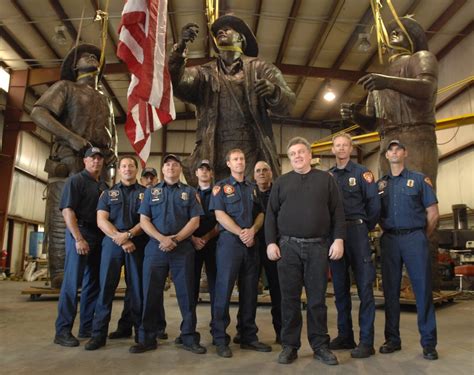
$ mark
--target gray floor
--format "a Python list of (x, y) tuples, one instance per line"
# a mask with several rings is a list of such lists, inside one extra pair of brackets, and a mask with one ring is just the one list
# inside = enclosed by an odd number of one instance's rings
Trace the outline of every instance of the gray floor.
[[(402, 351), (389, 355), (377, 354), (369, 359), (359, 360), (351, 359), (348, 351), (337, 352), (340, 366), (329, 367), (313, 359), (304, 332), (302, 339), (303, 344), (296, 362), (291, 365), (279, 365), (276, 361), (280, 348), (274, 344), (272, 353), (258, 353), (240, 350), (236, 345), (231, 345), (235, 356), (230, 359), (219, 358), (215, 353), (208, 330), (209, 304), (198, 305), (198, 329), (202, 335), (202, 343), (209, 349), (206, 355), (197, 355), (175, 348), (172, 343), (179, 330), (180, 317), (175, 298), (167, 297), (165, 302), (170, 340), (162, 342), (156, 351), (139, 354), (129, 354), (128, 349), (133, 340), (109, 340), (106, 347), (93, 352), (86, 352), (83, 347), (85, 340), (81, 340), (81, 346), (77, 348), (66, 348), (53, 344), (54, 324), (57, 303), (55, 299), (41, 297), (39, 301), (30, 301), (28, 297), (20, 295), (20, 291), (33, 284), (42, 286), (43, 283), (0, 281), (0, 373), (5, 374), (154, 374), (268, 374), (313, 373), (319, 371), (337, 374), (372, 374), (379, 373), (414, 374), (474, 374), (474, 300), (462, 300), (437, 308), (437, 312), (440, 360), (431, 362), (422, 359), (416, 323), (416, 313), (411, 309), (403, 310), (401, 318)], [(269, 307), (258, 307), (257, 322), (260, 328), (259, 337), (263, 342), (270, 343), (274, 340)], [(376, 347), (383, 343), (383, 309), (378, 309), (376, 319)], [(330, 334), (335, 336), (335, 308), (331, 297), (328, 301), (328, 317)], [(122, 300), (116, 300), (110, 327), (114, 328), (122, 307)], [(232, 320), (230, 334), (234, 334), (236, 307), (231, 308)]]

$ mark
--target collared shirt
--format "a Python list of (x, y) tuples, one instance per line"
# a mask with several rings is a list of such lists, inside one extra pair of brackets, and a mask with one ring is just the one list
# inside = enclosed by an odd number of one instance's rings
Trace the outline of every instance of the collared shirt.
[(408, 170), (404, 168), (399, 176), (394, 176), (390, 173), (379, 180), (378, 185), (379, 194), (381, 197), (382, 206), (380, 222), (383, 230), (398, 229), (407, 229), (424, 228), (426, 225), (426, 208), (438, 202), (429, 178), (420, 173)]
[(189, 221), (191, 218), (202, 215), (204, 212), (196, 197), (196, 190), (189, 186), (180, 182), (169, 186), (164, 180), (158, 184), (146, 190), (144, 199), (139, 208), (139, 213), (150, 218), (153, 224), (162, 235), (170, 235), (178, 233)]
[(134, 227), (140, 220), (138, 210), (143, 199), (146, 188), (138, 183), (126, 186), (120, 182), (101, 194), (97, 207), (97, 210), (101, 210), (109, 212), (109, 221), (120, 231), (126, 231)]
[(96, 181), (85, 169), (80, 172), (68, 178), (64, 186), (59, 206), (60, 211), (66, 208), (71, 208), (75, 213), (79, 225), (84, 225), (92, 227), (97, 225), (96, 216), (96, 209), (99, 198), (102, 192), (108, 188), (107, 184), (103, 180)]
[(209, 209), (211, 199), (212, 187), (205, 189), (201, 189), (199, 186), (197, 190), (199, 195), (204, 213), (200, 218), (200, 223), (199, 228), (192, 235), (199, 237), (203, 236), (212, 230), (216, 226), (217, 222), (215, 217), (215, 213)]
[[(209, 210), (219, 210), (223, 211), (228, 215), (242, 228), (250, 228), (253, 224), (255, 219), (263, 210), (257, 195), (257, 186), (246, 179), (238, 183), (232, 175), (216, 184), (213, 189)], [(219, 224), (220, 231), (225, 229)]]
[(373, 174), (365, 167), (349, 160), (346, 166), (341, 169), (335, 166), (329, 170), (335, 178), (342, 194), (345, 216), (346, 220), (352, 220), (361, 219), (367, 223), (369, 230), (373, 229), (378, 221), (381, 207), (377, 186), (375, 182)]

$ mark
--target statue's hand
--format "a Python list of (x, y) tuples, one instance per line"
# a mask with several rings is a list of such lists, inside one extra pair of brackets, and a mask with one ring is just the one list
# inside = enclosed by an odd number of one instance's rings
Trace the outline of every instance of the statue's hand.
[(86, 148), (90, 147), (90, 143), (84, 138), (78, 135), (75, 134), (68, 137), (67, 141), (68, 141), (70, 146), (76, 151), (78, 152), (85, 149)]
[(364, 76), (357, 81), (357, 85), (358, 84), (362, 85), (365, 90), (370, 91), (377, 90), (381, 90), (389, 88), (390, 78), (392, 77), (388, 76), (374, 73), (371, 73)]
[(349, 121), (355, 121), (355, 104), (353, 103), (342, 103), (340, 109), (341, 118), (344, 120)]
[(257, 79), (256, 83), (255, 84), (255, 90), (256, 94), (260, 97), (272, 97), (275, 93), (276, 86), (273, 83), (266, 79)]
[(186, 46), (186, 44), (190, 42), (192, 43), (196, 39), (199, 32), (199, 27), (200, 26), (195, 23), (188, 23), (182, 28), (181, 33), (181, 39), (180, 44)]

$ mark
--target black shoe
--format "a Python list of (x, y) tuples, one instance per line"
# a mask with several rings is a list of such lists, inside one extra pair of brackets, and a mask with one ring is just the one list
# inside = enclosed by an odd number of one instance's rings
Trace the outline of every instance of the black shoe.
[(367, 358), (375, 354), (375, 350), (373, 346), (366, 345), (362, 343), (359, 343), (359, 345), (351, 351), (351, 357), (354, 358)]
[(329, 349), (332, 350), (355, 349), (356, 345), (356, 344), (352, 338), (347, 338), (340, 336), (338, 336), (332, 340), (329, 344)]
[(174, 341), (174, 344), (179, 346), (182, 345), (183, 345), (183, 341), (181, 337), (182, 336), (178, 336)]
[(114, 332), (111, 332), (108, 336), (109, 339), (115, 339), (128, 338), (132, 335), (132, 331), (126, 331), (118, 329)]
[(423, 350), (423, 355), (424, 359), (431, 360), (437, 360), (438, 358), (438, 354), (436, 349), (432, 347), (424, 347)]
[(157, 338), (161, 340), (167, 340), (168, 338), (168, 334), (163, 330), (159, 330), (157, 333)]
[(233, 339), (233, 343), (236, 344), (240, 344), (241, 342), (240, 333), (237, 333), (234, 337)]
[(186, 350), (191, 352), (195, 354), (205, 354), (207, 351), (207, 349), (199, 344), (198, 343), (194, 343), (190, 345), (185, 345), (184, 343), (181, 347)]
[(129, 352), (132, 353), (136, 354), (137, 353), (143, 353), (147, 351), (156, 350), (157, 348), (157, 343), (155, 342), (156, 343), (146, 345), (141, 343), (139, 343), (129, 348)]
[(255, 341), (251, 343), (242, 343), (240, 344), (240, 348), (246, 350), (252, 350), (260, 352), (270, 352), (272, 351), (272, 347), (266, 344), (262, 343), (258, 341)]
[(380, 347), (379, 352), (382, 354), (386, 354), (393, 353), (393, 352), (401, 350), (401, 344), (397, 344), (390, 341), (387, 341)]
[(297, 350), (293, 348), (289, 347), (285, 347), (281, 353), (279, 355), (278, 359), (278, 363), (283, 364), (290, 364), (295, 360), (296, 360), (298, 356), (297, 354)]
[(338, 365), (338, 362), (337, 357), (327, 348), (324, 347), (314, 350), (314, 354), (313, 357), (318, 360), (328, 365)]
[(84, 339), (87, 338), (91, 338), (92, 336), (91, 332), (88, 332), (84, 333), (78, 333), (78, 338)]
[(103, 346), (105, 346), (106, 342), (106, 341), (105, 337), (92, 337), (85, 345), (85, 350), (90, 350), (88, 351), (96, 350)]
[(54, 343), (67, 347), (75, 347), (80, 345), (79, 341), (69, 332), (68, 332), (60, 334), (56, 334), (54, 339)]
[(216, 348), (216, 352), (220, 357), (227, 358), (231, 358), (233, 355), (231, 349), (226, 345), (218, 345)]

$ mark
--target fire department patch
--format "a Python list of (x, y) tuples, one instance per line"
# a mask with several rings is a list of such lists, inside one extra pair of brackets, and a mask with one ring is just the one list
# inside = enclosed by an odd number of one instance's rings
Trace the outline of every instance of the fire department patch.
[(383, 180), (382, 180), (380, 181), (379, 181), (378, 185), (378, 189), (379, 191), (383, 191), (387, 185), (387, 181)]
[(223, 187), (223, 189), (225, 194), (228, 195), (233, 194), (235, 191), (234, 187), (231, 185), (228, 184)]
[(153, 197), (160, 195), (162, 191), (162, 189), (160, 188), (152, 188), (151, 191), (152, 196), (155, 196)]
[(429, 177), (425, 177), (424, 180), (425, 184), (426, 182), (430, 187), (434, 187), (433, 186), (431, 179)]
[(120, 196), (120, 191), (118, 190), (110, 190), (109, 192), (109, 196), (112, 201), (118, 200), (119, 194)]
[(219, 192), (220, 192), (221, 188), (219, 185), (215, 185), (217, 186), (214, 186), (212, 192), (215, 197)]
[(363, 177), (366, 181), (366, 182), (370, 184), (370, 183), (374, 182), (374, 177), (371, 171), (367, 171), (363, 173)]
[(356, 184), (357, 182), (355, 177), (350, 177), (349, 180), (349, 186), (356, 186)]
[(407, 182), (407, 186), (411, 188), (412, 187), (414, 186), (414, 180), (412, 179), (408, 179)]

